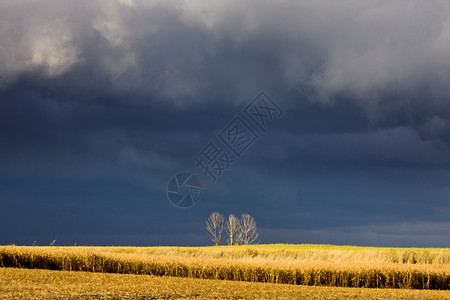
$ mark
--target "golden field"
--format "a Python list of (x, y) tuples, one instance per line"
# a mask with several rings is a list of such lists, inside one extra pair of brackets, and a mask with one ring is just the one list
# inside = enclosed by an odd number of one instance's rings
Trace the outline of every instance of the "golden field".
[(86, 272), (54, 271), (49, 270), (29, 269), (0, 268), (0, 299), (7, 299), (370, 299), (450, 299), (450, 292), (433, 290), (391, 289), (377, 289), (305, 286), (281, 284), (242, 282), (236, 281), (182, 278), (146, 275), (116, 274)]
[(58, 270), (150, 275), (206, 279), (213, 279), (267, 283), (276, 283), (312, 286), (375, 288), (427, 289), (442, 290), (450, 290), (450, 249), (392, 248), (381, 248), (319, 245), (290, 245), (278, 244), (273, 245), (222, 246), (216, 247), (44, 247), (0, 246), (0, 266), (7, 267)]

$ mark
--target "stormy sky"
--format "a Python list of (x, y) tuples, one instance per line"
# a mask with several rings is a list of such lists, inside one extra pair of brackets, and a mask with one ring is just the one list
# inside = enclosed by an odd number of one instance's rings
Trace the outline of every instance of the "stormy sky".
[[(261, 243), (317, 243), (383, 246), (450, 247), (450, 4), (446, 1), (299, 1), (231, 0), (211, 1), (189, 0), (110, 1), (66, 0), (16, 1), (0, 0), (0, 244), (48, 245), (53, 239), (59, 245), (212, 245), (203, 223), (211, 212), (250, 214), (256, 219)], [(214, 139), (224, 152), (228, 150), (218, 139), (218, 135), (236, 116), (240, 116), (259, 137), (214, 183), (192, 159)], [(195, 206), (183, 209), (175, 207), (167, 198), (167, 185), (172, 176), (180, 172), (192, 173), (202, 182), (202, 196)], [(255, 127), (243, 110), (261, 91), (265, 91), (285, 112), (267, 122), (266, 133)]]

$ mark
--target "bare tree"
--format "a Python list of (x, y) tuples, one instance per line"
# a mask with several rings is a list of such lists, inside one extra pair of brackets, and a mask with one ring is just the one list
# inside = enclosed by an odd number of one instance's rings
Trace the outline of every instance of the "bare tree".
[(231, 245), (238, 244), (240, 240), (241, 233), (240, 228), (240, 223), (239, 219), (233, 214), (230, 214), (227, 219), (225, 228), (228, 235), (228, 244)]
[(256, 223), (253, 217), (248, 214), (244, 214), (241, 216), (240, 223), (241, 243), (246, 245), (254, 243), (257, 239), (259, 235), (256, 228)]
[(224, 219), (223, 215), (217, 212), (213, 212), (206, 221), (206, 229), (213, 235), (213, 239), (212, 240), (215, 244), (217, 246), (221, 245), (222, 234), (224, 226)]

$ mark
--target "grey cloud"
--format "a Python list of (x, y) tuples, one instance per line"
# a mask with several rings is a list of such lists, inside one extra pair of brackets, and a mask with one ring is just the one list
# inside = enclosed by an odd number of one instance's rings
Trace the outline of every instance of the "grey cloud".
[[(448, 99), (450, 49), (446, 41), (450, 33), (450, 6), (444, 1), (425, 3), (418, 1), (384, 1), (372, 2), (346, 1), (326, 4), (314, 1), (287, 1), (267, 2), (262, 6), (259, 1), (229, 1), (204, 3), (196, 1), (129, 1), (71, 2), (47, 1), (41, 2), (21, 1), (13, 4), (3, 3), (0, 36), (4, 45), (0, 51), (1, 61), (0, 72), (9, 82), (22, 74), (38, 69), (47, 77), (61, 76), (77, 68), (84, 68), (87, 73), (90, 65), (94, 65), (101, 77), (107, 77), (115, 90), (141, 89), (178, 102), (180, 98), (187, 97), (193, 101), (217, 86), (213, 74), (233, 91), (242, 90), (247, 85), (254, 85), (260, 71), (306, 93), (311, 100), (328, 103), (340, 95), (355, 98), (374, 119), (392, 109), (404, 109), (415, 101), (424, 101), (428, 104), (447, 107), (446, 102), (438, 99)], [(247, 83), (237, 79), (243, 69), (238, 66), (258, 56), (266, 59), (264, 67), (254, 65), (245, 72)], [(384, 97), (401, 92), (402, 99), (391, 98), (389, 105), (383, 102)], [(416, 99), (416, 95), (424, 96), (429, 99)], [(219, 62), (228, 57), (226, 65)], [(80, 81), (81, 87), (89, 82)], [(29, 15), (32, 10), (38, 13)]]
[(292, 150), (313, 153), (324, 158), (331, 157), (338, 157), (361, 164), (365, 161), (381, 164), (389, 164), (396, 163), (411, 166), (415, 165), (418, 167), (448, 167), (450, 163), (450, 156), (447, 145), (438, 140), (422, 140), (418, 132), (408, 127), (396, 127), (353, 133), (344, 133), (317, 135), (310, 135), (298, 136), (291, 138), (298, 145)]
[(293, 111), (305, 106), (305, 100), (323, 107), (347, 105), (358, 111), (375, 127), (397, 120), (392, 126), (410, 126), (421, 133), (421, 138), (448, 140), (450, 113), (450, 45), (446, 42), (450, 33), (450, 5), (444, 1), (429, 3), (418, 1), (381, 1), (375, 2), (343, 1), (334, 3), (282, 1), (267, 2), (263, 5), (258, 1), (218, 1), (205, 3), (196, 1), (58, 1), (48, 0), (40, 2), (25, 1), (1, 3), (0, 22), (0, 72), (2, 89), (28, 88), (47, 97), (77, 101), (116, 101), (128, 103), (148, 103), (173, 105), (178, 109), (198, 108), (213, 103), (224, 103), (228, 107), (238, 108), (261, 88), (280, 95), (288, 95), (287, 91), (297, 90), (279, 101)]

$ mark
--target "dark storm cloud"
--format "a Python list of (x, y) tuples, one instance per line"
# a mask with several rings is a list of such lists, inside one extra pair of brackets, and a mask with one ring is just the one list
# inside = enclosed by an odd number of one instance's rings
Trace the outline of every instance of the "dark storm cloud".
[[(417, 1), (345, 1), (330, 3), (311, 1), (67, 1), (0, 1), (0, 200), (11, 214), (0, 225), (19, 230), (1, 238), (0, 242), (27, 241), (37, 236), (60, 235), (69, 244), (75, 239), (91, 243), (145, 244), (145, 235), (155, 238), (148, 243), (207, 243), (207, 238), (201, 234), (204, 219), (213, 209), (229, 213), (253, 213), (266, 234), (264, 241), (295, 241), (302, 238), (315, 242), (385, 244), (398, 238), (403, 245), (449, 245), (438, 238), (449, 234), (448, 203), (450, 119), (450, 5), (444, 1), (429, 3)], [(182, 170), (196, 171), (191, 158), (261, 89), (267, 90), (287, 111), (229, 172), (221, 182), (208, 187), (201, 204), (189, 212), (175, 210), (165, 199), (164, 188), (171, 175)], [(401, 230), (409, 224), (424, 224), (422, 234)], [(160, 230), (157, 225), (168, 219), (174, 221)], [(28, 232), (26, 219), (38, 225)]]
[[(450, 52), (446, 40), (449, 34), (449, 8), (446, 2), (427, 4), (417, 1), (380, 1), (372, 3), (353, 1), (325, 4), (312, 1), (294, 2), (290, 1), (268, 2), (262, 5), (255, 1), (233, 1), (210, 3), (191, 1), (101, 1), (95, 2), (21, 1), (3, 4), (1, 34), (3, 45), (0, 52), (2, 77), (8, 83), (27, 73), (35, 71), (32, 82), (45, 85), (48, 80), (58, 88), (86, 89), (91, 92), (97, 88), (99, 93), (128, 90), (148, 92), (177, 101), (186, 97), (206, 96), (212, 90), (243, 95), (243, 89), (259, 89), (261, 82), (281, 84), (306, 92), (310, 99), (328, 103), (341, 94), (354, 98), (373, 116), (403, 108), (417, 92), (435, 96), (425, 101), (444, 105), (448, 90)], [(387, 92), (391, 103), (379, 107)], [(70, 83), (57, 80), (64, 75), (71, 79)]]

